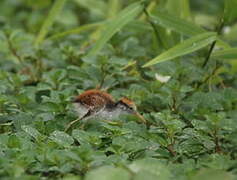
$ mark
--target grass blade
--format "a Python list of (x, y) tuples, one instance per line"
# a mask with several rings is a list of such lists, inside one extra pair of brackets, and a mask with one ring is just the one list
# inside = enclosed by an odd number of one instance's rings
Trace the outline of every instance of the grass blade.
[(164, 12), (157, 11), (156, 14), (157, 15), (152, 15), (151, 18), (153, 19), (154, 23), (158, 24), (163, 27), (168, 28), (174, 31), (182, 34), (187, 36), (191, 36), (206, 32), (205, 30), (198, 26), (192, 23), (180, 18), (174, 16)]
[(93, 15), (101, 18), (105, 18), (107, 14), (108, 7), (106, 2), (105, 1), (97, 0), (75, 0), (75, 1), (79, 6), (89, 10), (89, 12), (93, 14)]
[(166, 5), (168, 12), (173, 12), (171, 13), (175, 15), (176, 16), (181, 17), (185, 19), (189, 19), (191, 17), (190, 13), (191, 15), (190, 9), (189, 0), (169, 0), (168, 2), (167, 0), (167, 5)]
[(147, 67), (158, 63), (173, 59), (177, 57), (185, 55), (191, 53), (200, 49), (206, 46), (216, 40), (217, 36), (217, 34), (212, 32), (207, 32), (209, 33), (203, 33), (192, 37), (184, 41), (172, 48), (166, 51), (160, 55), (156, 57), (144, 65), (143, 67)]
[(67, 0), (56, 0), (51, 9), (48, 16), (45, 20), (43, 24), (35, 41), (35, 46), (38, 46), (42, 41), (43, 43), (43, 41), (54, 21), (58, 15), (61, 11), (61, 10), (63, 7), (66, 1)]
[(97, 54), (104, 46), (109, 39), (117, 32), (123, 27), (135, 18), (143, 9), (143, 5), (140, 3), (134, 3), (123, 10), (109, 23), (106, 26), (105, 24), (103, 35), (96, 43), (94, 47), (90, 50), (87, 56), (92, 56)]
[[(170, 29), (183, 35), (191, 37), (192, 36), (207, 32), (209, 32), (199, 26), (183, 19), (169, 14), (164, 12), (156, 11), (155, 15), (151, 15), (151, 19), (152, 18), (154, 22), (163, 27), (166, 28)], [(217, 45), (220, 47), (225, 48), (229, 48), (229, 45), (220, 39), (217, 39)]]
[(225, 3), (224, 7), (224, 20), (225, 22), (230, 24), (231, 23), (235, 21), (236, 21), (237, 17), (237, 13), (236, 8), (237, 4), (237, 0), (227, 0), (223, 2)]
[(119, 11), (121, 7), (121, 5), (120, 0), (109, 0), (108, 5), (109, 10), (108, 11), (108, 16), (107, 14), (108, 19), (116, 17), (116, 16)]
[(82, 32), (88, 31), (95, 28), (99, 26), (101, 26), (107, 23), (109, 21), (102, 21), (100, 22), (88, 24), (83, 25), (77, 28), (72, 29), (64, 32), (58, 33), (48, 38), (49, 39), (56, 39), (61, 38), (68, 35), (74, 34), (78, 34)]
[(211, 56), (216, 58), (225, 59), (237, 59), (237, 48), (228, 48), (230, 49), (221, 50), (214, 52), (213, 52)]

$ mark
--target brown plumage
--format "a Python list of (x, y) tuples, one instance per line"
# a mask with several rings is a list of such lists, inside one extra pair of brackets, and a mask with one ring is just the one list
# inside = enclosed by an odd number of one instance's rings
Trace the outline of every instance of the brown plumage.
[(106, 105), (107, 104), (113, 104), (115, 103), (112, 96), (109, 94), (103, 91), (97, 90), (95, 89), (91, 89), (93, 90), (88, 90), (76, 97), (75, 101), (73, 102), (80, 103), (88, 108), (94, 109), (93, 108), (97, 109)]

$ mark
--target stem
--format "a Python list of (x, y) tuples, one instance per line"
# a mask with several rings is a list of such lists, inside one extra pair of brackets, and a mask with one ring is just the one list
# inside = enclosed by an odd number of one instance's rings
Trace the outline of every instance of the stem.
[(219, 143), (219, 139), (217, 135), (217, 130), (214, 131), (214, 136), (215, 148), (215, 152), (218, 153), (222, 153), (221, 147), (220, 147)]
[(10, 40), (8, 35), (6, 34), (8, 46), (10, 51), (13, 55), (14, 56), (16, 57), (18, 61), (19, 61), (22, 65), (23, 61), (21, 57), (17, 52), (17, 51), (13, 46), (12, 42)]
[(203, 64), (202, 67), (203, 69), (205, 67), (209, 60), (212, 52), (216, 44), (216, 39), (211, 45), (207, 55)]
[(163, 43), (160, 36), (155, 24), (155, 22), (154, 24), (150, 17), (149, 13), (147, 11), (145, 6), (143, 10), (144, 12), (147, 17), (148, 22), (149, 22), (153, 29), (158, 42), (160, 44), (164, 47), (166, 47)]
[(221, 66), (217, 64), (215, 68), (213, 70), (211, 74), (205, 78), (203, 82), (199, 82), (197, 85), (196, 89), (198, 89), (201, 85), (206, 83), (210, 78), (214, 76), (217, 71)]
[[(207, 55), (204, 62), (202, 66), (202, 68), (204, 68), (208, 62), (210, 58), (211, 54), (212, 53), (217, 41), (216, 39), (211, 45)], [(223, 16), (222, 18), (219, 25), (217, 29), (217, 34), (220, 35), (223, 27), (224, 25), (224, 21)]]
[(167, 147), (167, 150), (174, 156), (176, 156), (176, 152), (174, 151), (173, 144), (169, 144)]
[(98, 89), (102, 89), (103, 85), (104, 85), (105, 79), (107, 76), (107, 75), (104, 69), (104, 65), (101, 66), (102, 78), (98, 87)]

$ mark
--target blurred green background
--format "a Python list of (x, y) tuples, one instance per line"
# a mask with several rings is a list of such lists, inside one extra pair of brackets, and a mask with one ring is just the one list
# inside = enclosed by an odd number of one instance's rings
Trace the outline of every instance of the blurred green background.
[[(137, 2), (134, 0), (122, 0), (118, 1), (108, 0), (68, 0), (61, 14), (57, 19), (54, 27), (52, 33), (59, 31), (66, 30), (79, 25), (92, 22), (99, 21), (105, 19), (113, 14), (116, 14), (116, 10), (118, 10), (133, 2)], [(54, 1), (52, 0), (10, 0), (2, 0), (0, 3), (1, 6), (0, 17), (1, 28), (5, 26), (9, 26), (15, 28), (19, 28), (23, 29), (27, 32), (33, 33), (33, 34), (37, 33), (42, 24), (46, 17)], [(222, 14), (223, 10), (223, 0), (215, 0), (209, 1), (201, 0), (199, 1), (191, 0), (190, 5), (192, 12), (192, 18), (203, 18), (204, 22), (206, 18), (210, 18), (213, 22), (218, 23), (218, 17)], [(182, 9), (177, 8), (177, 4), (174, 0), (170, 0), (165, 6), (173, 13), (177, 13)], [(116, 4), (116, 9), (110, 9), (112, 3)], [(157, 0), (157, 2), (165, 4), (165, 0)], [(198, 23), (204, 23), (200, 19)], [(115, 12), (110, 12), (113, 10)]]
[[(99, 40), (109, 34), (103, 34), (109, 26), (105, 26), (107, 21), (112, 19), (112, 23), (119, 19), (118, 14), (137, 0), (66, 0), (0, 0), (0, 179), (59, 179), (72, 180), (76, 179), (97, 180), (160, 180), (195, 180), (200, 179), (231, 180), (236, 179), (237, 169), (237, 76), (236, 49), (237, 43), (236, 0), (147, 0), (135, 5), (139, 13), (113, 35), (93, 57), (86, 56)], [(135, 101), (139, 111), (150, 124), (138, 124), (135, 117), (121, 117), (117, 123), (100, 122), (88, 125), (88, 129), (82, 130), (77, 127), (70, 133), (64, 133), (66, 125), (77, 118), (71, 103), (71, 99), (85, 90), (94, 88), (105, 89), (117, 99), (125, 96)], [(225, 20), (224, 26), (218, 30), (220, 40), (214, 48), (214, 54), (224, 48), (232, 52), (211, 57), (206, 65), (203, 65), (210, 51), (210, 45), (216, 41), (210, 41), (201, 49), (146, 68), (141, 67), (155, 57), (196, 35), (193, 30), (210, 31), (217, 31), (223, 19)], [(62, 10), (57, 12), (54, 21), (45, 29), (41, 27), (48, 21), (52, 7), (58, 2), (64, 3)], [(163, 19), (164, 24), (158, 22), (162, 13), (170, 15)], [(144, 5), (149, 14), (158, 19), (150, 18), (140, 6)], [(42, 28), (46, 32), (42, 37)]]

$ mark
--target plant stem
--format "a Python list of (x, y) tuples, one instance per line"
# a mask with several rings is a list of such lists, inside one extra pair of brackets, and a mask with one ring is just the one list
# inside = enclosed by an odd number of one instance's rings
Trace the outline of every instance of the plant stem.
[[(212, 53), (217, 41), (216, 39), (211, 45), (207, 55), (204, 62), (202, 66), (202, 68), (204, 68), (208, 62), (210, 58), (211, 54)], [(224, 19), (222, 18), (219, 25), (217, 29), (217, 34), (220, 35), (223, 27), (224, 25)]]
[(21, 63), (22, 65), (23, 61), (21, 57), (18, 53), (16, 49), (15, 47), (14, 49), (12, 42), (10, 40), (8, 35), (6, 35), (7, 39), (7, 41), (9, 49), (13, 56), (15, 56), (20, 63)]
[(176, 152), (174, 151), (173, 144), (169, 144), (167, 147), (167, 149), (172, 155), (173, 156), (175, 157), (176, 156)]
[(199, 82), (197, 85), (196, 89), (198, 89), (201, 85), (206, 83), (210, 78), (214, 76), (217, 71), (218, 71), (221, 66), (218, 64), (216, 66), (211, 73), (211, 74), (204, 79), (203, 82)]
[(153, 29), (158, 42), (160, 44), (164, 47), (166, 47), (163, 43), (159, 34), (158, 29), (157, 29), (155, 24), (151, 19), (149, 14), (146, 9), (146, 7), (144, 7), (144, 10), (143, 10), (145, 14), (147, 17), (148, 22), (149, 22)]
[(218, 153), (222, 153), (221, 147), (220, 147), (219, 143), (219, 139), (217, 135), (217, 129), (216, 131), (215, 129), (214, 133), (213, 137), (214, 135), (215, 148), (215, 152)]

